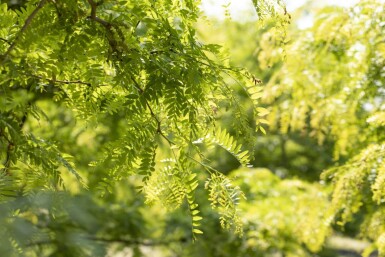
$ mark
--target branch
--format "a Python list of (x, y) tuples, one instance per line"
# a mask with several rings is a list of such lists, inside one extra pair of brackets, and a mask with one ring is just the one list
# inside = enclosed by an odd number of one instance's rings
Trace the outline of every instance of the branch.
[[(153, 246), (168, 245), (174, 243), (182, 243), (187, 242), (187, 239), (183, 237), (178, 239), (163, 241), (152, 241), (148, 240), (144, 241), (135, 239), (131, 239), (111, 238), (106, 238), (91, 236), (85, 236), (85, 239), (106, 243), (119, 243), (127, 245), (140, 246)], [(54, 240), (43, 240), (41, 241), (31, 242), (27, 244), (28, 247), (44, 245), (54, 244), (57, 242)]]
[(54, 82), (65, 84), (81, 84), (89, 86), (91, 86), (91, 83), (87, 82), (85, 82), (78, 80), (72, 81), (56, 80), (52, 81), (54, 80), (49, 80), (54, 83), (56, 83)]
[[(56, 75), (54, 74), (53, 73), (53, 78), (46, 78), (40, 75), (31, 74), (29, 73), (24, 72), (20, 74), (22, 74), (27, 77), (31, 77), (47, 81), (53, 84), (57, 83), (68, 84), (79, 84), (86, 85), (90, 87), (93, 85), (89, 82), (86, 82), (78, 79), (76, 80), (60, 80), (56, 79)], [(98, 86), (107, 86), (104, 84), (100, 85)]]
[(91, 19), (95, 19), (96, 17), (96, 12), (97, 4), (92, 0), (87, 0), (91, 7), (91, 13), (90, 17)]
[[(120, 46), (124, 48), (124, 50), (128, 51), (128, 46), (124, 43), (125, 41), (125, 37), (122, 31), (119, 27), (118, 25), (112, 23), (100, 18), (96, 16), (97, 6), (103, 2), (98, 3), (93, 0), (87, 0), (87, 1), (91, 7), (91, 13), (89, 17), (92, 20), (104, 26), (107, 32), (107, 38), (110, 45), (113, 51), (117, 53), (121, 53), (123, 51), (119, 51), (118, 47)], [(118, 45), (118, 41), (116, 40), (114, 32), (112, 29), (113, 27), (116, 31), (121, 40), (120, 45)]]
[(112, 24), (111, 23), (96, 16), (96, 10), (98, 5), (95, 1), (91, 0), (87, 0), (89, 4), (91, 7), (91, 13), (89, 17), (92, 20), (99, 23), (105, 27), (106, 27), (109, 31), (112, 26)]
[[(144, 99), (147, 107), (148, 107), (149, 110), (151, 115), (155, 120), (157, 124), (157, 133), (158, 133), (171, 145), (175, 145), (174, 141), (173, 143), (166, 135), (165, 136), (161, 129), (161, 123), (160, 121), (153, 111), (150, 105), (146, 99)], [(135, 79), (133, 75), (131, 75), (131, 79), (134, 83), (135, 89), (136, 87), (140, 94), (143, 94), (144, 92), (144, 90), (143, 90)]]
[(11, 45), (10, 41), (0, 37), (0, 41), (1, 40), (5, 42), (9, 45)]
[(138, 20), (135, 26), (132, 30), (131, 34), (132, 36), (138, 27), (141, 21), (142, 20)]
[[(59, 80), (55, 78), (53, 79), (45, 78), (39, 75), (35, 75), (32, 74), (28, 75), (39, 79), (40, 79), (48, 81), (52, 83), (52, 84), (56, 83), (69, 84), (81, 84), (83, 85), (92, 86), (91, 83), (82, 81), (80, 80), (69, 81), (67, 80)], [(24, 74), (27, 75), (29, 74)]]
[(96, 9), (97, 5), (94, 1), (90, 0), (88, 0), (88, 2), (91, 6), (91, 15), (89, 17), (93, 20), (99, 23), (108, 29), (110, 29), (112, 26), (112, 24), (107, 21), (100, 18), (96, 16)]
[(91, 237), (86, 237), (87, 239), (101, 242), (110, 243), (121, 243), (127, 245), (136, 245), (147, 246), (151, 246), (168, 245), (174, 243), (182, 243), (187, 241), (187, 239), (182, 237), (177, 239), (160, 241), (151, 241), (147, 240), (145, 241), (134, 239), (130, 239), (110, 238), (104, 238), (89, 236)]
[(0, 56), (2, 58), (1, 65), (6, 60), (10, 53), (16, 46), (21, 36), (26, 30), (31, 23), (33, 19), (41, 8), (46, 4), (46, 0), (41, 0), (38, 5), (28, 17), (25, 22), (23, 26), (16, 36), (14, 40), (10, 45), (10, 46), (7, 50), (4, 55)]

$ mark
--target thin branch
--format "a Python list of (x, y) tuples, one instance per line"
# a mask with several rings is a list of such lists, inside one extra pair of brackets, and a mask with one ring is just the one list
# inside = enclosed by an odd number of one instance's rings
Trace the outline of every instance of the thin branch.
[(2, 61), (1, 64), (3, 64), (3, 63), (9, 55), (11, 51), (15, 48), (21, 36), (26, 30), (31, 23), (34, 18), (40, 9), (43, 8), (46, 3), (46, 0), (41, 0), (38, 5), (28, 17), (25, 21), (25, 22), (23, 26), (16, 36), (14, 40), (10, 45), (10, 46), (2, 57)]
[(96, 16), (96, 12), (98, 5), (95, 1), (91, 0), (87, 0), (87, 1), (91, 7), (91, 13), (89, 17), (92, 20), (99, 23), (105, 27), (110, 30), (110, 29), (112, 26), (112, 24), (111, 23)]
[[(93, 0), (87, 0), (87, 1), (91, 7), (91, 14), (87, 17), (105, 27), (107, 34), (107, 39), (110, 45), (112, 50), (117, 53), (120, 54), (123, 52), (117, 48), (122, 47), (125, 51), (129, 50), (128, 46), (124, 43), (125, 41), (125, 37), (122, 31), (118, 25), (105, 20), (97, 16), (96, 17), (97, 12), (97, 8), (102, 2), (98, 3)], [(120, 42), (118, 42), (115, 36), (115, 34), (112, 28), (114, 28), (120, 39)], [(122, 25), (122, 26), (127, 27), (126, 25)]]
[(110, 243), (120, 243), (128, 245), (135, 245), (148, 246), (152, 246), (169, 245), (173, 243), (178, 243), (185, 242), (188, 240), (185, 238), (180, 238), (171, 240), (163, 241), (151, 241), (147, 240), (145, 241), (134, 239), (130, 239), (110, 238), (106, 238), (94, 237), (91, 236), (86, 238), (88, 239), (101, 242)]
[(11, 42), (10, 41), (0, 37), (0, 41), (1, 40), (8, 44), (9, 45), (11, 45)]
[(138, 27), (141, 21), (142, 20), (138, 20), (135, 26), (132, 31), (131, 35), (133, 35)]
[(190, 155), (187, 155), (187, 159), (188, 158), (200, 165), (210, 174), (212, 174), (212, 172), (216, 173), (220, 173), (219, 171), (209, 165), (206, 164), (196, 159)]
[[(85, 236), (85, 239), (96, 241), (104, 243), (119, 243), (127, 245), (140, 246), (154, 246), (169, 245), (173, 243), (183, 243), (187, 241), (187, 239), (185, 238), (180, 238), (172, 240), (162, 241), (152, 241), (148, 240), (144, 241), (135, 239), (131, 239), (111, 238), (106, 238), (91, 236)], [(57, 242), (54, 240), (43, 240), (41, 241), (31, 242), (27, 244), (28, 247), (44, 245), (54, 244)]]
[[(86, 82), (78, 79), (76, 80), (60, 80), (56, 79), (56, 75), (54, 73), (53, 78), (46, 78), (40, 75), (31, 74), (23, 72), (22, 74), (25, 76), (30, 77), (32, 77), (50, 82), (53, 84), (57, 83), (66, 84), (79, 84), (86, 85), (90, 87), (93, 85), (89, 82)], [(102, 84), (98, 86), (107, 86), (106, 84)]]
[[(82, 81), (80, 80), (76, 80), (72, 81), (64, 80), (53, 79), (45, 78), (39, 75), (35, 75), (31, 74), (28, 76), (30, 76), (44, 80), (48, 81), (54, 84), (54, 83), (71, 84), (81, 84), (89, 86), (92, 86), (91, 83)], [(26, 74), (27, 76), (29, 75), (27, 74)]]
[(49, 81), (65, 84), (81, 84), (89, 86), (91, 86), (91, 83), (87, 82), (79, 81), (81, 80), (69, 81), (61, 80), (57, 80), (53, 81), (51, 80)]
[(95, 1), (91, 0), (87, 0), (91, 7), (91, 13), (89, 17), (93, 20), (101, 24), (106, 27), (111, 27), (111, 24), (109, 22), (102, 19), (96, 16), (96, 10), (98, 6), (98, 5)]
[[(111, 28), (115, 28), (119, 36), (122, 41), (121, 43), (125, 50), (128, 50), (128, 48), (124, 43), (125, 39), (123, 34), (119, 27), (115, 25), (96, 16), (97, 9), (98, 5), (98, 3), (93, 0), (87, 0), (87, 1), (91, 7), (91, 13), (89, 17), (92, 20), (99, 23), (105, 27), (107, 31), (107, 32), (110, 36), (106, 35), (112, 50), (118, 53), (120, 52), (117, 48), (117, 42), (114, 36), (114, 32)], [(161, 129), (161, 123), (153, 111), (150, 105), (146, 99), (145, 100), (146, 106), (147, 106), (150, 112), (152, 117), (156, 120), (157, 126), (157, 133), (158, 133), (170, 144), (175, 144), (165, 135), (164, 134)], [(131, 78), (140, 94), (144, 94), (144, 90), (140, 87), (139, 83), (135, 80), (134, 76), (131, 75)], [(140, 22), (138, 21), (139, 22), (135, 25), (138, 26)]]
[[(148, 107), (149, 110), (151, 115), (155, 120), (157, 124), (157, 133), (159, 133), (170, 145), (174, 145), (176, 144), (172, 141), (165, 135), (164, 134), (161, 129), (161, 123), (160, 121), (153, 111), (153, 110), (150, 105), (146, 99), (144, 99), (147, 107)], [(143, 94), (144, 92), (144, 91), (140, 86), (139, 84), (135, 79), (133, 75), (131, 75), (131, 79), (134, 83), (135, 89), (136, 87), (140, 94)]]
[(143, 90), (135, 79), (133, 75), (130, 76), (130, 77), (133, 82), (134, 82), (134, 85), (138, 90), (142, 95), (144, 92), (144, 90)]

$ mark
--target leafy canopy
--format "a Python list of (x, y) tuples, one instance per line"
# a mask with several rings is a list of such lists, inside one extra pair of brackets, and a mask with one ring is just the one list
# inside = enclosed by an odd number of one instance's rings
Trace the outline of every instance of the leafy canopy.
[(384, 69), (385, 51), (383, 28), (385, 18), (384, 4), (378, 1), (362, 1), (355, 6), (348, 9), (333, 7), (324, 8), (316, 14), (313, 26), (308, 29), (297, 31), (292, 42), (286, 45), (286, 51), (290, 54), (284, 63), (277, 59), (277, 50), (271, 51), (270, 37), (266, 35), (266, 41), (261, 43), (263, 50), (259, 57), (261, 69), (271, 66), (280, 66), (271, 77), (264, 91), (263, 101), (267, 104), (271, 104), (269, 118), (271, 128), (285, 134), (295, 130), (317, 139), (319, 144), (329, 141), (334, 142), (333, 164), (324, 171), (321, 178), (325, 181), (332, 182), (334, 188), (330, 205), (326, 212), (329, 217), (328, 221), (342, 226), (349, 222), (356, 221), (360, 214), (364, 216), (361, 228), (361, 236), (375, 242), (363, 255), (367, 256), (377, 247), (381, 256), (385, 254), (383, 212), (384, 214), (384, 135), (384, 91), (383, 87), (385, 76)]
[[(200, 208), (194, 196), (203, 178), (208, 177), (205, 184), (212, 207), (219, 209), (222, 226), (243, 234), (237, 206), (241, 193), (238, 187), (234, 187), (229, 179), (213, 168), (205, 157), (203, 144), (218, 145), (230, 153), (245, 167), (249, 162), (249, 155), (228, 132), (217, 125), (215, 108), (225, 102), (233, 106), (240, 105), (234, 93), (237, 87), (248, 93), (251, 104), (257, 104), (260, 90), (246, 74), (227, 65), (218, 45), (204, 45), (197, 40), (194, 24), (199, 14), (198, 3), (192, 0), (182, 1), (163, 0), (159, 1), (63, 1), (31, 0), (19, 9), (9, 9), (5, 3), (0, 5), (0, 155), (2, 161), (0, 176), (0, 199), (7, 211), (2, 212), (1, 224), (8, 223), (1, 229), (8, 241), (2, 249), (11, 256), (32, 246), (48, 245), (60, 252), (61, 247), (70, 247), (70, 242), (60, 239), (59, 230), (67, 228), (70, 221), (77, 228), (88, 214), (78, 220), (72, 216), (72, 209), (62, 210), (57, 204), (70, 205), (66, 191), (79, 195), (79, 201), (91, 203), (98, 200), (88, 198), (83, 194), (114, 199), (115, 184), (131, 176), (136, 186), (145, 195), (147, 203), (161, 203), (171, 210), (185, 204), (191, 216), (191, 237), (202, 233)], [(92, 230), (95, 222), (86, 223), (79, 237), (89, 239), (87, 233), (104, 233)], [(27, 223), (30, 230), (21, 234), (13, 232)], [(235, 79), (241, 83), (229, 84), (223, 77)], [(262, 108), (252, 112), (256, 115), (266, 111)], [(58, 223), (44, 222), (49, 217)], [(244, 116), (239, 108), (238, 117)]]

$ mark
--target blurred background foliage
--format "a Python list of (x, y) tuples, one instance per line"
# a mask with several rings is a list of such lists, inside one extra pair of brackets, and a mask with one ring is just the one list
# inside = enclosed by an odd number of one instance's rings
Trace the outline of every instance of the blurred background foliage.
[[(39, 100), (36, 104), (46, 115), (43, 119), (26, 119), (24, 129), (57, 144), (59, 150), (69, 154), (67, 162), (76, 163), (77, 170), (85, 181), (81, 182), (63, 170), (60, 192), (36, 190), (53, 184), (43, 180), (45, 174), (30, 170), (30, 176), (20, 175), (19, 186), (30, 194), (11, 201), (3, 201), (10, 196), (3, 195), (0, 207), (1, 234), (5, 243), (0, 243), (0, 253), (4, 256), (227, 256), (299, 256), (357, 256), (365, 248), (364, 256), (368, 256), (378, 248), (381, 256), (385, 255), (384, 188), (385, 180), (383, 134), (385, 121), (383, 96), (385, 53), (383, 28), (385, 23), (384, 4), (376, 1), (364, 1), (351, 8), (331, 7), (307, 10), (315, 21), (308, 29), (298, 29), (296, 21), (306, 9), (291, 13), (291, 23), (284, 24), (285, 36), (275, 19), (264, 18), (263, 23), (228, 20), (216, 21), (203, 19), (197, 24), (200, 38), (205, 43), (224, 44), (230, 63), (235, 66), (244, 67), (255, 77), (255, 82), (263, 87), (261, 94), (262, 105), (270, 111), (266, 118), (268, 124), (261, 124), (267, 133), (260, 132), (255, 136), (256, 121), (252, 114), (253, 103), (241, 88), (235, 97), (242, 103), (239, 107), (225, 104), (212, 107), (216, 117), (225, 128), (253, 153), (252, 169), (241, 168), (237, 159), (219, 147), (207, 147), (209, 163), (216, 169), (225, 172), (245, 194), (239, 205), (244, 232), (243, 238), (222, 229), (218, 213), (212, 210), (206, 190), (197, 191), (196, 199), (203, 217), (202, 235), (193, 243), (189, 213), (185, 208), (168, 211), (159, 203), (145, 204), (145, 198), (137, 189), (141, 180), (140, 176), (123, 177), (117, 182), (107, 181), (99, 182), (110, 163), (93, 167), (88, 165), (101, 157), (103, 145), (120, 137), (124, 120), (117, 114), (109, 116), (95, 128), (76, 118), (76, 114), (49, 99)], [(240, 109), (249, 115), (242, 122), (250, 124), (249, 130), (235, 118)], [(353, 239), (347, 244), (336, 247), (336, 235)], [(229, 84), (238, 82), (227, 74), (222, 74)], [(164, 159), (169, 155), (160, 149), (157, 159)], [(29, 183), (25, 179), (42, 183), (37, 185)], [(6, 152), (4, 143), (0, 151)], [(41, 176), (35, 181), (32, 176)]]

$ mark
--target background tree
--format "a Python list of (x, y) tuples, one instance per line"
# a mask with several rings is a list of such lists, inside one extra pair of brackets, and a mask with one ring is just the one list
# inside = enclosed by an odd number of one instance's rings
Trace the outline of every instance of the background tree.
[[(332, 181), (334, 189), (325, 220), (337, 232), (352, 237), (363, 238), (375, 243), (363, 254), (368, 256), (377, 246), (383, 255), (381, 239), (382, 228), (381, 209), (381, 194), (382, 140), (382, 79), (382, 38), (381, 27), (383, 4), (375, 1), (364, 1), (349, 9), (329, 7), (313, 11), (314, 25), (307, 29), (298, 30), (294, 25), (288, 33), (288, 41), (283, 42), (278, 38), (274, 20), (266, 20), (266, 26), (261, 30), (250, 23), (242, 24), (228, 22), (217, 27), (215, 32), (201, 32), (209, 42), (219, 42), (210, 35), (222, 32), (222, 42), (226, 43), (232, 55), (233, 63), (245, 63), (251, 72), (268, 85), (264, 88), (262, 99), (270, 111), (267, 119), (270, 125), (268, 136), (256, 138), (257, 155), (253, 162), (254, 166), (268, 167), (279, 176), (286, 178), (298, 177), (311, 181), (319, 181), (319, 174), (323, 172), (321, 182)], [(236, 52), (234, 46), (239, 46), (242, 51)], [(226, 114), (222, 117), (226, 124)], [(281, 58), (284, 52), (287, 59)], [(300, 13), (293, 13), (294, 18)]]
[[(363, 255), (368, 256), (374, 248), (379, 248), (380, 256), (384, 254), (382, 235), (383, 231), (381, 214), (382, 210), (382, 146), (383, 139), (381, 135), (382, 127), (383, 91), (382, 87), (384, 78), (382, 70), (384, 60), (382, 26), (384, 4), (374, 1), (361, 1), (358, 5), (348, 9), (333, 7), (323, 9), (316, 14), (313, 26), (306, 30), (299, 30), (291, 43), (286, 46), (288, 58), (268, 82), (263, 98), (267, 104), (275, 103), (271, 106), (269, 117), (270, 124), (281, 132), (298, 131), (318, 140), (319, 144), (329, 141), (333, 142), (333, 164), (326, 166), (326, 170), (322, 175), (322, 179), (333, 182), (333, 192), (330, 206), (327, 212), (330, 219), (340, 226), (349, 223), (354, 225), (359, 236), (375, 241), (373, 248), (369, 248)], [(273, 54), (269, 54), (271, 45), (261, 43), (262, 48), (266, 50), (257, 56), (266, 62), (262, 63), (261, 68), (279, 63)], [(354, 231), (346, 230), (353, 236)]]

